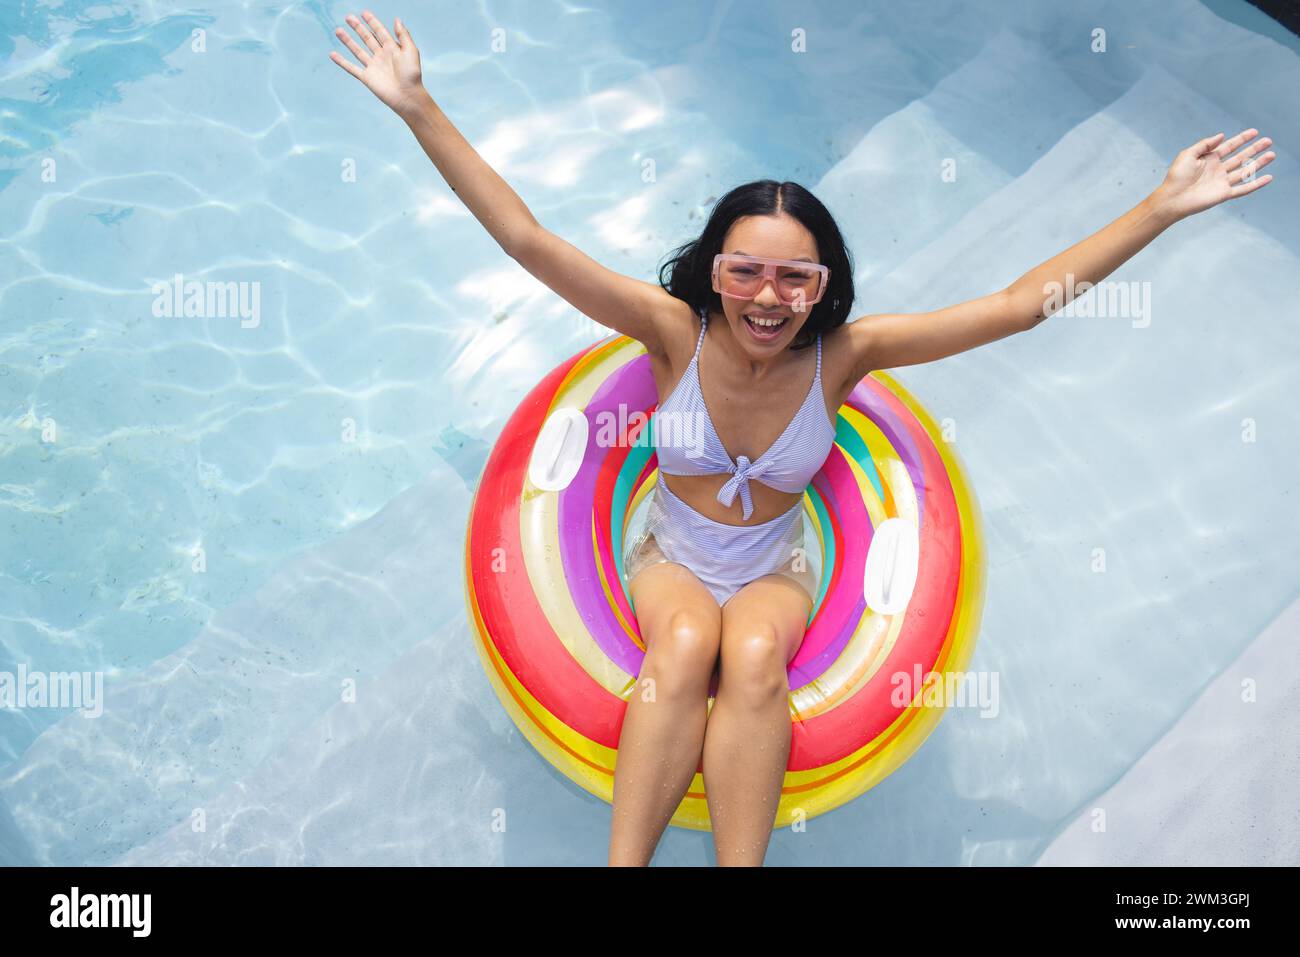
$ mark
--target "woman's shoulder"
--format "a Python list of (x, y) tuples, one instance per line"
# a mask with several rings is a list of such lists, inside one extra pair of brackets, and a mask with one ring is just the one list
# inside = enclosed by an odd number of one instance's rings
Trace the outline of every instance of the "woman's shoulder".
[(693, 355), (705, 322), (706, 310), (702, 308), (697, 309), (685, 301), (677, 300), (678, 305), (672, 308), (664, 318), (664, 325), (662, 336), (666, 351), (675, 368), (678, 364), (678, 358), (684, 354), (688, 363)]
[(658, 318), (659, 332), (658, 336), (662, 351), (658, 353), (651, 351), (650, 356), (657, 380), (660, 384), (678, 381), (691, 361), (702, 326), (701, 314), (683, 300), (674, 299), (675, 305), (670, 304)]
[(848, 379), (852, 376), (855, 365), (855, 357), (850, 338), (849, 322), (822, 332), (822, 377), (827, 386), (827, 393), (838, 396), (846, 395), (857, 383), (849, 383)]

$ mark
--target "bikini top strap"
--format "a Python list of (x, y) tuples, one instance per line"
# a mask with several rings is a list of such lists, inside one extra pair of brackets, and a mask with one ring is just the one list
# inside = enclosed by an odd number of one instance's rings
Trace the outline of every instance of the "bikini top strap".
[(700, 311), (701, 321), (701, 330), (693, 359), (693, 361), (698, 360), (707, 327), (707, 307), (702, 307)]
[(821, 365), (822, 361), (822, 335), (819, 333), (817, 337), (817, 356), (816, 377), (820, 378)]

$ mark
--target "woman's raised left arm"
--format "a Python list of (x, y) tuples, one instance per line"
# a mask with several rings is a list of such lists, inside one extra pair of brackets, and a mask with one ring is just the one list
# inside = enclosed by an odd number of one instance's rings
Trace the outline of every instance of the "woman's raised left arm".
[[(1272, 150), (1253, 158), (1272, 143), (1268, 137), (1253, 141), (1259, 132), (1251, 128), (1224, 142), (1220, 133), (1179, 152), (1161, 185), (1141, 202), (1107, 226), (1036, 267), (999, 292), (927, 313), (870, 315), (848, 324), (849, 340), (857, 360), (856, 381), (871, 370), (927, 362), (965, 351), (1030, 328), (1105, 278), (1175, 221), (1264, 187), (1273, 176), (1254, 177), (1255, 172), (1276, 157)], [(1248, 148), (1228, 157), (1249, 142)]]

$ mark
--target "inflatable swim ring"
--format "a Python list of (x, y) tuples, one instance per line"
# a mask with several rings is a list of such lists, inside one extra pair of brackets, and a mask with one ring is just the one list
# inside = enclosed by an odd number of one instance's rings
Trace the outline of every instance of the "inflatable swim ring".
[[(587, 791), (611, 803), (616, 749), (626, 707), (645, 653), (622, 570), (623, 544), (629, 520), (659, 477), (650, 421), (658, 399), (647, 353), (640, 341), (614, 334), (563, 362), (530, 391), (503, 429), (475, 491), (465, 543), (467, 609), (475, 642), (489, 680), (516, 725), (547, 761)], [(792, 723), (791, 749), (775, 827), (819, 815), (859, 796), (901, 766), (932, 732), (943, 712), (930, 692), (931, 681), (964, 670), (973, 652), (983, 599), (983, 557), (977, 505), (957, 460), (928, 414), (890, 375), (875, 371), (858, 384), (838, 412), (836, 444), (805, 494), (805, 512), (820, 544), (821, 579), (804, 642), (788, 666)], [(696, 830), (710, 829), (703, 779), (699, 767), (671, 823)]]

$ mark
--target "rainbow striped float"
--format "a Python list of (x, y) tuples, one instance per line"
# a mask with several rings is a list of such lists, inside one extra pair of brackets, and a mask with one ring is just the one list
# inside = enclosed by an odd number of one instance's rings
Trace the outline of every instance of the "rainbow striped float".
[[(647, 353), (639, 341), (616, 334), (573, 356), (541, 380), (512, 415), (487, 462), (474, 497), (465, 544), (467, 610), (483, 666), (503, 705), (527, 739), (559, 771), (609, 803), (621, 722), (645, 653), (621, 568), (625, 528), (659, 474), (648, 425), (658, 399)], [(983, 559), (978, 508), (957, 460), (928, 414), (892, 377), (876, 371), (860, 381), (838, 413), (836, 446), (805, 494), (805, 508), (821, 549), (821, 580), (806, 637), (788, 668), (793, 739), (775, 827), (823, 813), (859, 796), (902, 765), (934, 729), (943, 711), (927, 693), (935, 680), (963, 672), (973, 652), (983, 600)], [(710, 827), (700, 768), (670, 823), (701, 831)]]

